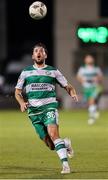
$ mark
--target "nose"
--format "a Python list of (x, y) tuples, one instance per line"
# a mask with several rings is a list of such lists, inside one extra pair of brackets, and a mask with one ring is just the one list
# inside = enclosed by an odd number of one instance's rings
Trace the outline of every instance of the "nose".
[(41, 53), (37, 53), (37, 57), (39, 57), (40, 59)]
[(40, 55), (42, 53), (38, 52), (37, 51), (37, 55)]

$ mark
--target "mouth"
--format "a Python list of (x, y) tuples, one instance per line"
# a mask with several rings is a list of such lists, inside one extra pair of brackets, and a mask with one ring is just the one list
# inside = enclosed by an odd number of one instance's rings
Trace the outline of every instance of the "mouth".
[(39, 55), (36, 57), (39, 59), (42, 57)]

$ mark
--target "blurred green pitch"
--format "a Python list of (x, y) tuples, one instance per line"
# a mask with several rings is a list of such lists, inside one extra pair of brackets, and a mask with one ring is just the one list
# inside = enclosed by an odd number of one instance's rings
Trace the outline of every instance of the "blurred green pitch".
[(73, 146), (75, 151), (75, 155), (73, 159), (69, 160), (71, 166), (73, 170), (73, 173), (66, 175), (61, 175), (60, 173), (61, 169), (61, 165), (59, 160), (55, 152), (48, 149), (39, 139), (26, 114), (19, 111), (12, 110), (8, 111), (4, 110), (5, 111), (0, 111), (0, 178), (20, 179), (22, 178), (29, 179), (91, 179), (101, 179), (108, 178), (108, 111), (103, 111), (99, 120), (92, 126), (88, 126), (87, 121), (87, 112), (82, 110), (72, 111), (60, 111), (59, 121), (60, 123), (60, 131), (61, 137), (70, 137), (73, 141)]

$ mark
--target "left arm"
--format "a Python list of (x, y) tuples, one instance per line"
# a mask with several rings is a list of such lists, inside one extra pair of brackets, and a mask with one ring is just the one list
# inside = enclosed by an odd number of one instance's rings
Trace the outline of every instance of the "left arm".
[(94, 80), (93, 78), (94, 82), (99, 83), (97, 84), (101, 84), (103, 81), (103, 74), (100, 68), (97, 68), (97, 74), (94, 78)]
[(61, 86), (62, 87), (66, 90), (71, 97), (72, 97), (77, 103), (78, 99), (75, 88), (69, 83), (68, 83), (66, 78), (63, 76), (59, 70), (57, 70), (56, 73), (56, 78), (58, 82)]
[(77, 96), (75, 88), (69, 83), (68, 84), (68, 85), (64, 87), (64, 88), (73, 99), (74, 100), (77, 102), (78, 102), (78, 96)]

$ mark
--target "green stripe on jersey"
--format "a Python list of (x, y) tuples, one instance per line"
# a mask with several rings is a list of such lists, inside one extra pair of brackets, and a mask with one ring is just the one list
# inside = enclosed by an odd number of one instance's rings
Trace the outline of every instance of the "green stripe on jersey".
[(26, 94), (27, 98), (30, 99), (41, 99), (45, 98), (56, 97), (56, 95), (55, 91), (32, 91), (34, 92), (30, 92)]
[(49, 66), (47, 66), (43, 69), (51, 71), (52, 70), (58, 70), (56, 68), (48, 65)]
[(24, 67), (23, 71), (31, 71), (35, 69), (33, 66), (29, 66), (25, 68)]
[(27, 85), (33, 83), (46, 83), (55, 84), (56, 83), (56, 79), (52, 77), (48, 76), (38, 75), (40, 76), (30, 76), (26, 78), (25, 85)]

